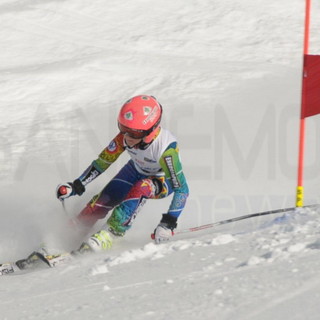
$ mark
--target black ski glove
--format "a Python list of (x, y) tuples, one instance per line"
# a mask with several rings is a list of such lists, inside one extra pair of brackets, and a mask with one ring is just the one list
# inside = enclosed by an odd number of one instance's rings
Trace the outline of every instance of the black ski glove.
[(174, 230), (177, 226), (177, 218), (169, 214), (164, 214), (163, 213), (162, 218), (159, 224), (160, 224), (165, 227), (171, 230)]
[(80, 179), (76, 179), (72, 184), (73, 185), (73, 189), (74, 193), (80, 196), (85, 192), (85, 187), (82, 183)]

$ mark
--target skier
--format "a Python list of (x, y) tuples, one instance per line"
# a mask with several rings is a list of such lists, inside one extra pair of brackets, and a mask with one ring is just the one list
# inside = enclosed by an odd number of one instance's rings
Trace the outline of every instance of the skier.
[(95, 251), (106, 250), (110, 248), (114, 237), (122, 237), (130, 227), (135, 217), (147, 199), (161, 199), (173, 193), (173, 197), (167, 213), (163, 214), (160, 222), (154, 230), (154, 239), (156, 243), (168, 241), (173, 234), (173, 230), (177, 227), (177, 220), (185, 205), (188, 195), (188, 185), (184, 174), (182, 170), (176, 138), (167, 130), (161, 127), (162, 106), (153, 96), (139, 95), (128, 100), (122, 107), (118, 116), (118, 126), (120, 131), (110, 143), (91, 164), (78, 179), (58, 186), (57, 191), (57, 198), (62, 201), (71, 196), (77, 195), (81, 196), (85, 191), (85, 186), (106, 170), (126, 150), (131, 158), (116, 175), (103, 189), (100, 193), (94, 196), (76, 218), (77, 223), (89, 230), (98, 220), (105, 218), (109, 211), (113, 210), (111, 215), (101, 230), (93, 235), (80, 246), (80, 251)]

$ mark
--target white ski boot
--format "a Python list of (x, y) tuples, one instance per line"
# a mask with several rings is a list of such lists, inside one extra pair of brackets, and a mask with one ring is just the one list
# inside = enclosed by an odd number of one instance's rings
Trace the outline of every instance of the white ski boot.
[(97, 252), (101, 251), (108, 250), (112, 247), (113, 241), (113, 239), (109, 232), (103, 229), (96, 233), (91, 236), (87, 241), (82, 244), (78, 251), (81, 253), (84, 253), (89, 251), (93, 252)]

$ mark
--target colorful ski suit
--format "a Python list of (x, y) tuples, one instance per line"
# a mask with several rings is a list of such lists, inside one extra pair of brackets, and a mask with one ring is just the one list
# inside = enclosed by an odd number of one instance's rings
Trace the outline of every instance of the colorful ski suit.
[(123, 235), (131, 226), (133, 220), (140, 209), (147, 199), (161, 199), (173, 193), (173, 197), (167, 213), (172, 216), (178, 218), (184, 207), (189, 193), (186, 179), (182, 170), (177, 142), (174, 136), (167, 130), (161, 128), (159, 133), (152, 143), (148, 145), (130, 148), (125, 142), (124, 135), (120, 132), (91, 164), (79, 178), (84, 186), (93, 180), (103, 172), (126, 150), (129, 154), (131, 158), (108, 184), (104, 188), (100, 193), (93, 197), (87, 205), (81, 212), (78, 217), (81, 222), (87, 226), (91, 226), (99, 219), (103, 219), (112, 208), (113, 210), (112, 214), (107, 222), (108, 226), (114, 234)]

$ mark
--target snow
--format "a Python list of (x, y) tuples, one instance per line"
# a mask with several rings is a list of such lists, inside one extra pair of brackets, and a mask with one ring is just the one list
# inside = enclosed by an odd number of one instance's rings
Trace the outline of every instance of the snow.
[(22, 275), (2, 277), (1, 296), (1, 313), (7, 319), (23, 318), (28, 319), (38, 318), (59, 319), (95, 318), (130, 319), (195, 319), (199, 317), (206, 319), (280, 319), (288, 317), (295, 319), (317, 319), (319, 308), (319, 238), (320, 209), (300, 209), (281, 217), (267, 216), (255, 223), (254, 227), (249, 225), (248, 220), (218, 227), (212, 230), (195, 234), (177, 236), (173, 241), (158, 246), (151, 242), (128, 250), (124, 242), (109, 254), (103, 253), (84, 257), (53, 269), (45, 269)]
[[(183, 229), (256, 212), (293, 206), (295, 201), (301, 80), (304, 6), (303, 0), (183, 1), (111, 0), (107, 1), (45, 0), (38, 1), (2, 0), (0, 4), (0, 106), (1, 110), (0, 131), (0, 192), (2, 202), (0, 235), (1, 241), (0, 252), (1, 262), (22, 258), (30, 253), (44, 241), (58, 250), (72, 249), (81, 241), (76, 234), (70, 234), (67, 224), (68, 217), (75, 215), (105, 184), (128, 159), (124, 155), (102, 176), (89, 185), (85, 194), (68, 200), (65, 213), (54, 195), (56, 184), (76, 179), (117, 132), (116, 115), (122, 103), (131, 96), (142, 93), (155, 95), (164, 106), (164, 126), (178, 136), (184, 168), (190, 187), (190, 199), (179, 221), (179, 228)], [(0, 309), (1, 319), (202, 319), (319, 319), (319, 238), (320, 208), (316, 207), (240, 221), (197, 232), (179, 234), (170, 243), (155, 245), (150, 239), (150, 234), (168, 207), (170, 199), (146, 203), (126, 237), (117, 241), (111, 251), (80, 259), (54, 268), (0, 278)], [(307, 119), (305, 170), (305, 204), (319, 203), (320, 158), (318, 117)], [(310, 53), (319, 54), (320, 4), (313, 1)]]

